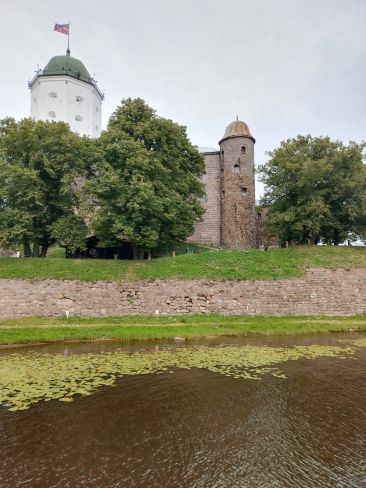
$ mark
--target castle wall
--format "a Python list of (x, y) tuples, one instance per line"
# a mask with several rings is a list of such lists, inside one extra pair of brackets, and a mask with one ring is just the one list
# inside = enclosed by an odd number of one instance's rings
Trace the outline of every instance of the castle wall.
[(366, 313), (366, 269), (318, 269), (306, 269), (306, 275), (300, 278), (292, 279), (247, 281), (161, 280), (132, 283), (122, 282), (92, 282), (45, 280), (37, 282), (24, 280), (0, 279), (0, 318), (32, 316), (64, 316), (67, 310), (71, 316), (120, 316), (136, 314), (153, 315), (157, 309), (163, 314), (217, 313), (229, 315), (249, 314), (272, 315), (287, 315), (291, 314), (308, 315), (350, 315)]
[(248, 126), (244, 122), (236, 120), (227, 127), (223, 138), (220, 142), (220, 152), (204, 152), (205, 157), (206, 173), (203, 178), (206, 189), (206, 197), (203, 203), (205, 211), (202, 221), (196, 224), (195, 232), (189, 241), (228, 248), (237, 248), (241, 249), (255, 247), (257, 242), (256, 234), (257, 228), (255, 202), (254, 153), (255, 140), (251, 135)]
[(207, 245), (220, 246), (220, 182), (220, 156), (218, 151), (213, 153), (204, 153), (205, 160), (206, 172), (202, 179), (202, 180), (205, 185), (206, 196), (203, 201), (203, 205), (205, 209), (205, 213), (202, 221), (197, 223), (195, 229), (195, 233), (189, 239), (189, 241)]
[(258, 248), (279, 247), (279, 239), (275, 236), (269, 234), (266, 231), (265, 227), (269, 209), (268, 207), (263, 207), (256, 212), (256, 245)]
[(221, 246), (229, 248), (249, 248), (255, 246), (255, 193), (254, 170), (254, 140), (248, 137), (236, 136), (223, 139), (220, 145), (222, 161), (222, 176), (223, 180), (221, 192), (222, 204), (221, 241)]

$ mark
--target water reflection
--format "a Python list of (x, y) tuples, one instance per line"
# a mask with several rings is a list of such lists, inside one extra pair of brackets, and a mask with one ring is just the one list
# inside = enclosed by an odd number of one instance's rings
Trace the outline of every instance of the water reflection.
[[(5, 487), (94, 487), (103, 488), (126, 487), (138, 488), (167, 487), (197, 488), (316, 487), (366, 487), (366, 416), (364, 407), (366, 403), (366, 349), (360, 349), (353, 359), (324, 358), (290, 361), (281, 365), (288, 379), (279, 380), (267, 374), (261, 381), (244, 381), (198, 369), (187, 370), (173, 369), (174, 373), (119, 378), (116, 388), (102, 387), (91, 397), (79, 397), (72, 405), (58, 402), (41, 403), (24, 412), (0, 411), (0, 486)], [(294, 340), (298, 343), (331, 345), (342, 336), (313, 337)], [(71, 345), (66, 352), (91, 352), (88, 345)], [(270, 345), (291, 345), (291, 339), (270, 338)], [(64, 354), (65, 348), (58, 346), (51, 351)], [(263, 341), (253, 339), (256, 346), (263, 345)], [(92, 345), (94, 353), (102, 345)], [(108, 348), (122, 347), (111, 343)]]

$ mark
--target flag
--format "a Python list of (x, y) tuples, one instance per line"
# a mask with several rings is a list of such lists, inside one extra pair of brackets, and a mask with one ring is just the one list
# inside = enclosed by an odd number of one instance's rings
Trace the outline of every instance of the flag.
[(57, 24), (57, 22), (54, 26), (54, 31), (56, 31), (66, 35), (69, 35), (69, 32), (70, 24)]

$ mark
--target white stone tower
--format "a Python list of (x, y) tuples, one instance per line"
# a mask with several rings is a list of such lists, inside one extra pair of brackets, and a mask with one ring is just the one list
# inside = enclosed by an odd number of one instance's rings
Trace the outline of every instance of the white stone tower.
[(98, 137), (101, 132), (101, 109), (104, 96), (82, 62), (70, 56), (70, 50), (67, 50), (66, 55), (52, 57), (44, 69), (38, 71), (29, 85), (31, 93), (31, 117), (35, 120), (46, 120), (63, 121), (70, 125), (71, 130), (81, 135), (86, 135), (90, 137)]

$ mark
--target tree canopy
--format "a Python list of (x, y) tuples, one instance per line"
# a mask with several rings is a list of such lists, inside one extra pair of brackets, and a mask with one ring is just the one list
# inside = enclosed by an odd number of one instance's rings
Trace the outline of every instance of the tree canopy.
[(89, 196), (87, 201), (91, 202), (91, 225), (96, 235), (106, 243), (112, 243), (118, 239), (128, 240), (135, 248), (149, 250), (176, 241), (182, 241), (193, 233), (195, 223), (203, 214), (201, 199), (204, 193), (203, 184), (198, 180), (204, 171), (203, 157), (188, 140), (185, 128), (165, 118), (157, 116), (156, 112), (141, 99), (125, 99), (111, 116), (107, 129), (98, 140), (98, 146), (103, 156), (94, 168), (94, 175), (86, 182), (85, 189)]
[(294, 241), (298, 243), (304, 243), (308, 241), (315, 243), (322, 241), (328, 243), (339, 244), (347, 238), (357, 238), (366, 239), (366, 185), (365, 144), (350, 143), (346, 145), (339, 141), (333, 141), (328, 137), (312, 137), (308, 135), (289, 139), (281, 143), (280, 147), (268, 153), (270, 160), (259, 168), (261, 180), (266, 186), (263, 204), (269, 206), (267, 229), (283, 241)]
[(24, 256), (32, 256), (46, 255), (47, 248), (56, 241), (53, 228), (60, 230), (62, 220), (67, 216), (72, 216), (79, 205), (77, 187), (77, 177), (83, 176), (87, 164), (92, 158), (92, 149), (79, 136), (71, 132), (67, 124), (60, 122), (47, 122), (24, 119), (19, 122), (10, 118), (0, 121), (0, 245), (4, 247), (24, 246)]
[(122, 102), (110, 119), (107, 129), (97, 141), (83, 138), (71, 132), (67, 124), (60, 122), (46, 122), (24, 119), (18, 122), (10, 118), (0, 121), (0, 247), (24, 247), (24, 256), (45, 256), (49, 246), (56, 242), (65, 247), (84, 247), (86, 234), (96, 234), (103, 244), (112, 245), (121, 240), (128, 240), (136, 249), (150, 250), (162, 245), (184, 240), (193, 232), (195, 223), (203, 214), (201, 198), (205, 192), (199, 178), (204, 172), (203, 158), (187, 139), (186, 128), (159, 116), (141, 99), (127, 99)]

